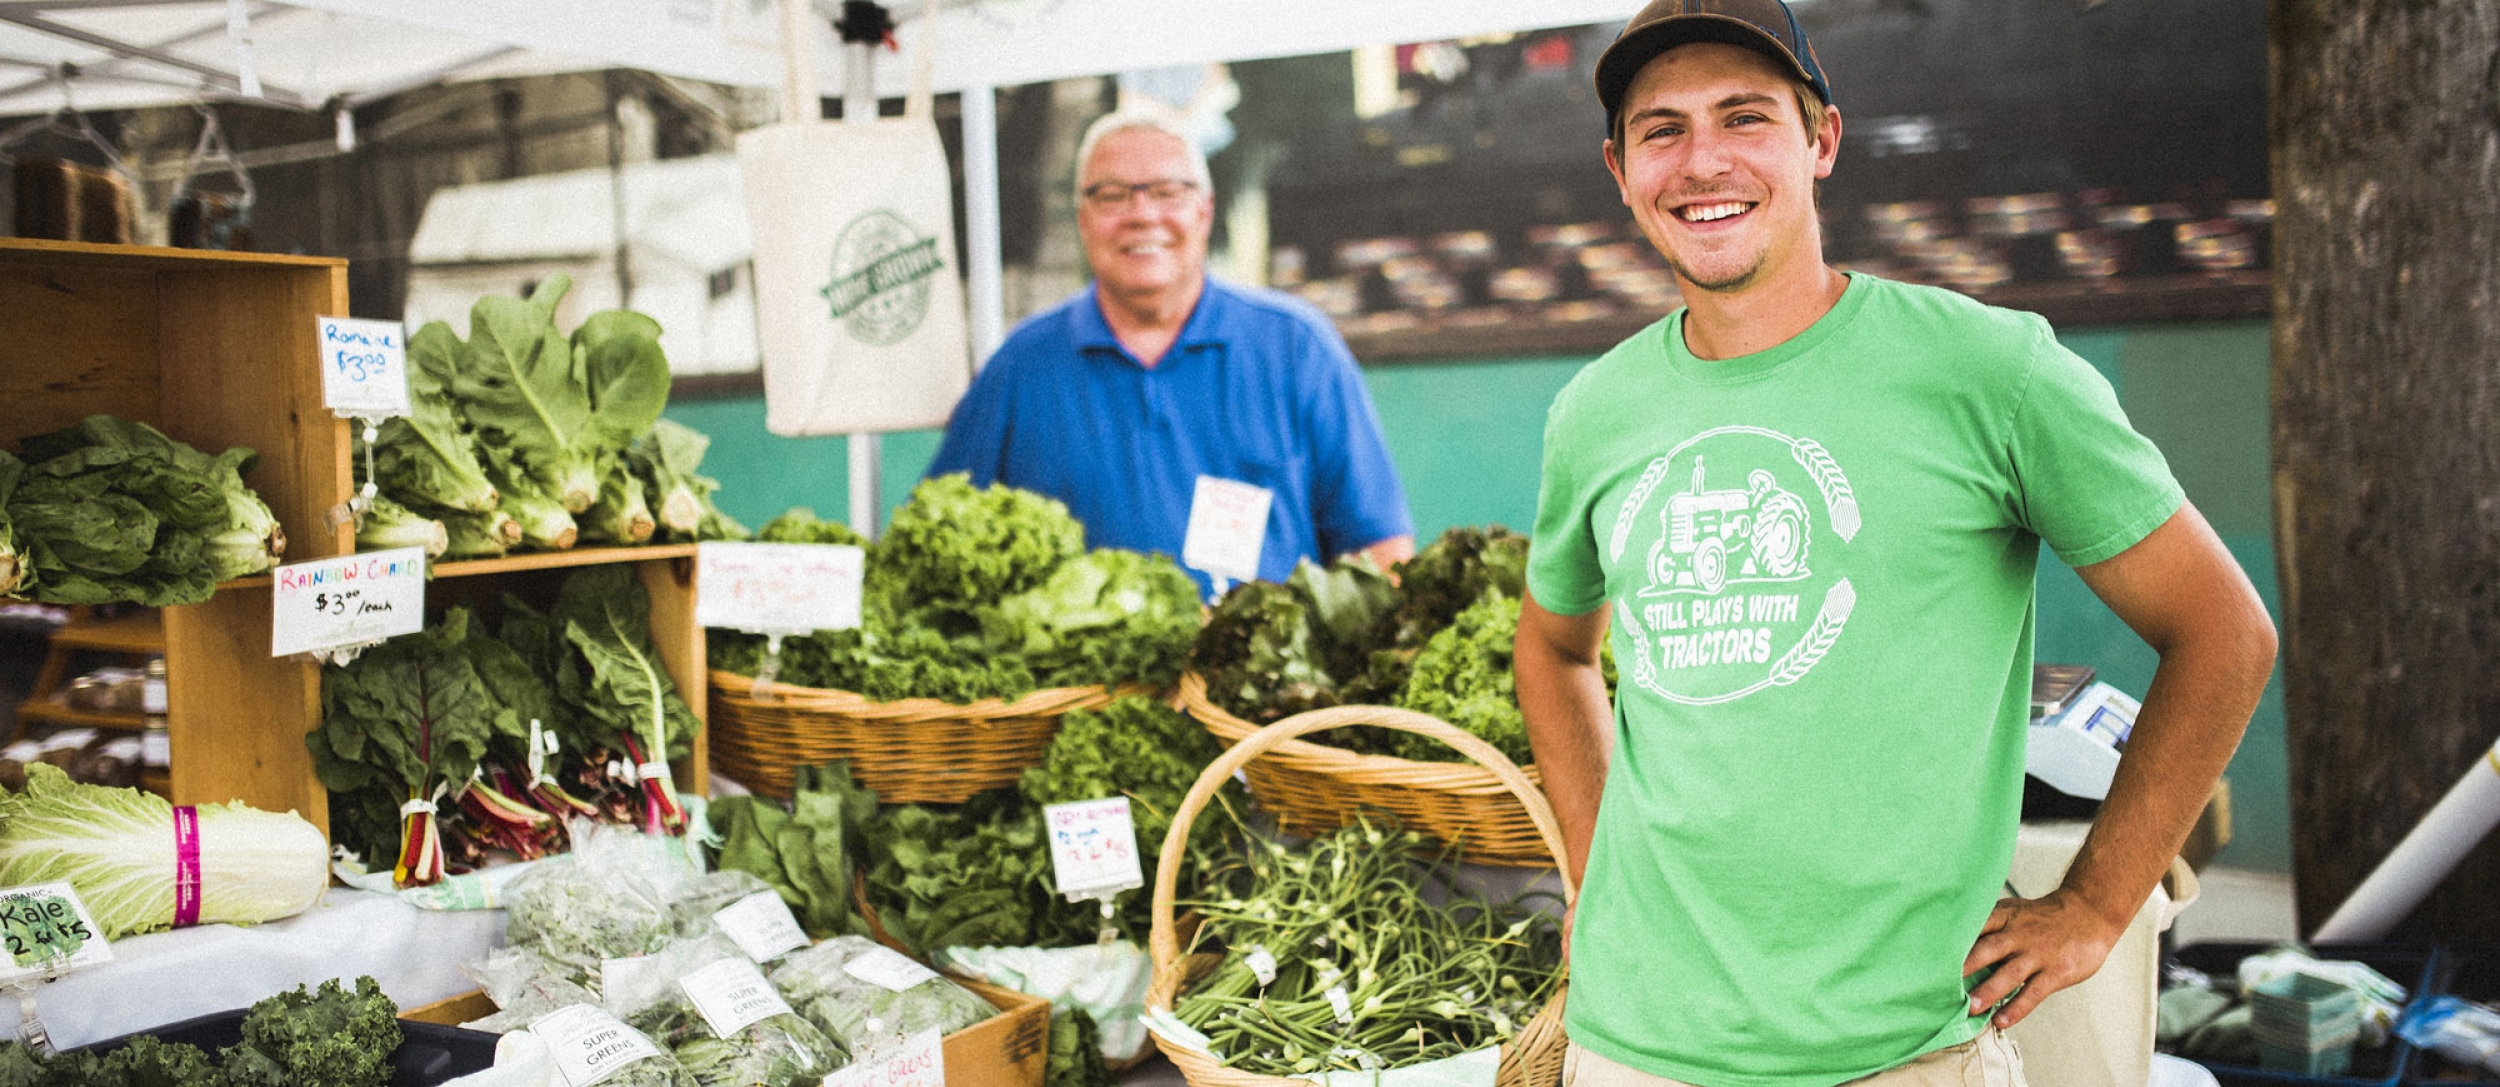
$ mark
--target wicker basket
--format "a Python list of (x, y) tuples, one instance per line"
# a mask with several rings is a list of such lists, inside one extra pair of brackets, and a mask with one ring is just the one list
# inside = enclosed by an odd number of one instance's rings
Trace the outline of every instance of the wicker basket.
[[(1207, 766), (1177, 811), (1162, 847), (1152, 899), (1153, 926), (1148, 944), (1155, 968), (1145, 1001), (1150, 1011), (1170, 1011), (1192, 971), (1182, 951), (1174, 913), (1178, 873), (1194, 820), (1220, 787), (1235, 771), (1255, 769), (1262, 754), (1282, 754), (1297, 745), (1296, 738), (1311, 732), (1353, 725), (1370, 725), (1417, 733), (1445, 742), (1470, 758), (1512, 796), (1534, 828), (1548, 864), (1559, 869), (1566, 903), (1576, 902), (1576, 889), (1567, 867), (1558, 863), (1564, 852), (1559, 826), (1539, 787), (1488, 743), (1422, 713), (1386, 707), (1335, 707), (1295, 715), (1253, 732)], [(1568, 979), (1501, 1053), (1495, 1087), (1547, 1087), (1560, 1081), (1567, 1041), (1562, 1022)], [(1313, 1081), (1292, 1077), (1275, 1077), (1224, 1067), (1207, 1053), (1168, 1042), (1158, 1033), (1153, 1040), (1193, 1087), (1305, 1087)]]
[(887, 803), (959, 803), (984, 790), (1015, 784), (1026, 769), (1040, 764), (1065, 712), (1099, 707), (1124, 694), (1153, 694), (1149, 687), (1043, 689), (1009, 702), (993, 699), (963, 705), (922, 698), (879, 703), (850, 692), (774, 684), (759, 698), (752, 678), (714, 669), (707, 727), (710, 763), (721, 774), (760, 793), (786, 798), (792, 789), (794, 767), (848, 758), (854, 776)]
[[(1282, 744), (1271, 759), (1250, 765), (1245, 772), (1251, 792), (1289, 833), (1312, 834), (1334, 829), (1363, 809), (1393, 814), (1403, 826), (1456, 846), (1468, 863), (1509, 867), (1549, 867), (1553, 858), (1521, 801), (1489, 768), (1473, 763), (1422, 762), (1299, 741)], [(1191, 671), (1181, 677), (1179, 691), (1184, 710), (1227, 744), (1237, 744), (1260, 729), (1212, 702), (1202, 676)], [(1426, 716), (1399, 708), (1337, 707), (1354, 713), (1353, 724), (1384, 724), (1388, 715)], [(1520, 771), (1533, 787), (1541, 788), (1541, 777), (1533, 765)]]

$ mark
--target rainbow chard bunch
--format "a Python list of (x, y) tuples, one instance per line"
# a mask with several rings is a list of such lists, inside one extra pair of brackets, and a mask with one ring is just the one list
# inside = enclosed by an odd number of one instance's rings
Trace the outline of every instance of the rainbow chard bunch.
[(647, 594), (626, 567), (600, 565), (573, 574), (545, 613), (511, 597), (502, 601), (502, 626), (493, 634), (465, 608), (453, 608), (434, 627), (378, 645), (348, 665), (324, 669), (324, 725), (308, 737), (320, 777), (331, 791), (335, 833), (342, 842), (368, 858), (391, 852), (395, 876), (405, 885), (427, 883), (483, 863), (490, 851), (529, 860), (563, 848), (568, 818), (635, 824), (657, 833), (682, 831), (686, 815), (671, 778), (670, 759), (689, 750), (698, 723), (649, 643)]
[(447, 872), (438, 816), (441, 804), (457, 789), (464, 793), (497, 726), (497, 707), (460, 643), (469, 636), (467, 612), (455, 609), (441, 625), (376, 645), (346, 665), (323, 669), (324, 724), (306, 737), (319, 775), (328, 789), (341, 792), (382, 792), (405, 798), (393, 868), (395, 882), (403, 886), (433, 884)]
[(649, 597), (628, 568), (611, 565), (585, 569), (568, 578), (548, 619), (561, 630), (568, 651), (558, 662), (555, 677), (558, 700), (588, 728), (601, 728), (625, 754), (622, 778), (637, 787), (641, 801), (637, 822), (650, 831), (680, 832), (685, 827), (685, 812), (672, 779), (670, 757), (687, 752), (700, 725), (652, 647), (649, 634)]

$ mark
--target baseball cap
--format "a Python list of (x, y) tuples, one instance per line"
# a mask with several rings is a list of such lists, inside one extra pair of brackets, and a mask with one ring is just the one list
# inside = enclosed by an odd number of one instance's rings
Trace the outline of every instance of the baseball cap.
[(1596, 89), (1610, 119), (1616, 114), (1636, 75), (1648, 62), (1671, 48), (1694, 42), (1719, 42), (1752, 48), (1782, 62), (1797, 77), (1807, 83), (1827, 106), (1833, 103), (1831, 89), (1812, 47), (1783, 0), (1655, 0), (1644, 7), (1600, 57), (1595, 70)]

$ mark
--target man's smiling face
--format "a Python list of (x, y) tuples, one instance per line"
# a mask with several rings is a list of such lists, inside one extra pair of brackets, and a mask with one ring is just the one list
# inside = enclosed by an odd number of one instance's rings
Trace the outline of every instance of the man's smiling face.
[(1097, 185), (1138, 186), (1167, 181), (1185, 184), (1171, 199), (1157, 199), (1147, 191), (1122, 189), (1117, 203), (1098, 208), (1091, 198), (1080, 200), (1078, 226), (1089, 266), (1102, 287), (1116, 297), (1138, 297), (1193, 290), (1203, 274), (1213, 215), (1213, 197), (1194, 181), (1189, 149), (1172, 135), (1151, 129), (1125, 129), (1103, 136), (1082, 168), (1081, 191), (1093, 191)]
[(1837, 110), (1827, 111), (1819, 132), (1806, 131), (1796, 84), (1773, 59), (1751, 49), (1712, 41), (1677, 46), (1649, 62), (1634, 79), (1623, 100), (1620, 135), (1606, 144), (1606, 158), (1626, 205), (1687, 290), (1734, 293), (1822, 264), (1812, 183), (1831, 174), (1841, 126)]

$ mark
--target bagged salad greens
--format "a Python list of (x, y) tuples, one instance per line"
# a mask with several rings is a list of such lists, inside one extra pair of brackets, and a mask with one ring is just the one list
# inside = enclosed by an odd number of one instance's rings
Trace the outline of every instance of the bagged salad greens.
[(672, 1051), (698, 1087), (809, 1087), (848, 1062), (848, 1052), (814, 1025), (796, 1014), (752, 961), (724, 937), (713, 935), (672, 942), (634, 970), (611, 975), (601, 1006)]
[(719, 911), (758, 893), (771, 892), (775, 889), (762, 879), (745, 871), (721, 870), (704, 874), (689, 880), (668, 905), (673, 929), (679, 937), (691, 938), (719, 932), (713, 916)]
[(521, 1030), (548, 1013), (573, 1004), (598, 1004), (597, 974), (584, 978), (567, 964), (559, 963), (528, 946), (510, 946), (491, 950), (483, 960), (459, 967), (500, 1010), (489, 1016), (460, 1025), (468, 1029), (497, 1033)]
[(998, 1011), (980, 996), (864, 937), (844, 935), (792, 953), (771, 971), (772, 981), (802, 1014), (846, 1046), (856, 1059), (873, 1060), (900, 1048), (915, 1034), (934, 1027), (943, 1036), (990, 1019)]
[[(606, 1087), (703, 1087), (664, 1045), (595, 1004), (574, 1004), (543, 1014), (530, 1023), (530, 1032), (540, 1038), (555, 1057), (554, 1084), (578, 1082)], [(586, 1052), (595, 1048), (598, 1053), (584, 1061)]]
[(576, 849), (571, 854), (546, 860), (512, 883), (506, 937), (512, 945), (526, 945), (572, 970), (577, 981), (597, 977), (602, 961), (653, 953), (666, 946), (676, 933), (669, 903), (692, 882), (692, 873), (655, 838), (578, 819), (571, 825)]

